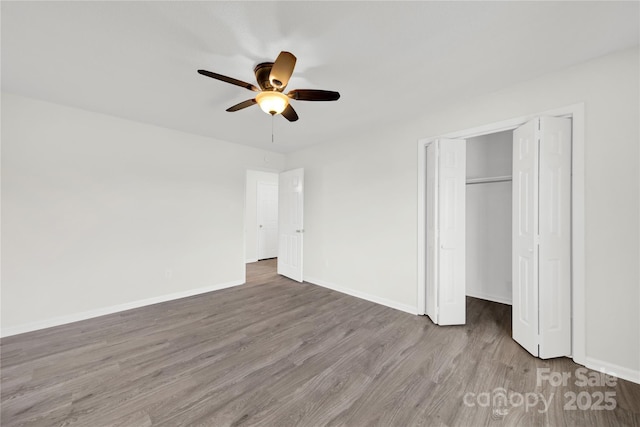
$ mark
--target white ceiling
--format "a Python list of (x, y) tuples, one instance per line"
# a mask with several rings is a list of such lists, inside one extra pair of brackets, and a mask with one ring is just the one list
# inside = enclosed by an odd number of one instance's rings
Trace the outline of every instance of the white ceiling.
[[(101, 113), (275, 151), (288, 152), (342, 135), (356, 134), (366, 128), (418, 117), (427, 107), (482, 94), (639, 43), (639, 2), (178, 2), (1, 2), (2, 44), (2, 90)], [(343, 95), (338, 102), (292, 102), (301, 119), (291, 124), (281, 117), (275, 117), (275, 144), (271, 144), (271, 118), (256, 106), (234, 113), (224, 112), (227, 107), (254, 96), (253, 92), (199, 75), (196, 70), (202, 68), (254, 83), (253, 68), (258, 62), (273, 61), (281, 49), (293, 52), (299, 60), (288, 88), (334, 89)]]

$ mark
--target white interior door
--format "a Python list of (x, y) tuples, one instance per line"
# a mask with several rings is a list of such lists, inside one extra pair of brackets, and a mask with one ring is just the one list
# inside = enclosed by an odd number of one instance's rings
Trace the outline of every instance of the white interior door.
[(571, 355), (571, 249), (570, 245), (571, 217), (571, 120), (566, 118), (541, 117), (539, 128), (540, 140), (539, 193), (539, 309), (540, 317), (539, 321), (540, 337), (539, 357), (543, 359)]
[(466, 318), (465, 263), (465, 208), (466, 174), (466, 140), (441, 139), (437, 141), (438, 164), (437, 169), (437, 212), (438, 229), (437, 274), (438, 280), (437, 284), (438, 306), (437, 313), (438, 324), (443, 325), (465, 324)]
[(571, 125), (570, 119), (544, 117), (530, 121), (514, 131), (513, 172), (513, 309), (512, 316), (513, 338), (534, 356), (545, 358), (571, 355), (570, 247)]
[(513, 288), (512, 311), (512, 331), (514, 340), (532, 354), (538, 357), (538, 276), (537, 265), (538, 251), (537, 247), (538, 185), (538, 150), (537, 129), (538, 119), (527, 123), (514, 131), (512, 199), (513, 206), (512, 227), (513, 231), (512, 254), (512, 284)]
[(258, 239), (258, 259), (265, 259), (277, 257), (278, 253), (278, 184), (267, 182), (257, 182), (257, 222), (258, 228), (257, 233)]
[(437, 232), (437, 220), (437, 179), (438, 175), (437, 170), (437, 142), (433, 142), (426, 147), (426, 177), (425, 190), (426, 204), (425, 208), (426, 224), (426, 269), (425, 274), (426, 286), (425, 303), (426, 313), (436, 325), (438, 323), (437, 300), (438, 296), (437, 291), (437, 250), (436, 242), (438, 241)]
[(278, 254), (278, 273), (299, 282), (303, 282), (303, 235), (304, 231), (303, 224), (304, 169), (296, 169), (281, 173), (279, 177), (278, 233), (279, 237)]

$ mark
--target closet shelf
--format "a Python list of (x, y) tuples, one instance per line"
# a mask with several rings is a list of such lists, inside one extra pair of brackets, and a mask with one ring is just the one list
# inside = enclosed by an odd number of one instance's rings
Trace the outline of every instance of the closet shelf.
[(510, 181), (512, 180), (512, 176), (498, 176), (494, 177), (476, 178), (466, 180), (466, 184), (477, 184), (488, 183), (501, 182)]

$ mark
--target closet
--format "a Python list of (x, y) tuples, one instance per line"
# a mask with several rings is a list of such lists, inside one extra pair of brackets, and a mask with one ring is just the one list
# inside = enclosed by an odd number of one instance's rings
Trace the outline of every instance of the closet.
[(425, 313), (438, 325), (465, 324), (465, 295), (512, 305), (512, 322), (513, 338), (534, 356), (545, 358), (571, 355), (571, 118), (539, 117), (510, 130), (462, 139), (436, 139), (426, 145), (425, 204)]
[(466, 269), (466, 295), (473, 297), (511, 305), (512, 301), (512, 228), (512, 173), (513, 131), (506, 131), (466, 139), (466, 204), (465, 208), (466, 234), (465, 247)]

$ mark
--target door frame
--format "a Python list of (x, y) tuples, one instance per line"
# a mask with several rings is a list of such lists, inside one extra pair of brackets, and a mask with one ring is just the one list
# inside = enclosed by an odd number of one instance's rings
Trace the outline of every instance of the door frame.
[(584, 102), (518, 117), (433, 137), (422, 138), (417, 141), (418, 177), (417, 190), (418, 208), (418, 235), (417, 309), (419, 316), (426, 313), (426, 204), (426, 146), (440, 138), (465, 139), (505, 131), (513, 130), (537, 116), (549, 116), (572, 118), (572, 141), (571, 164), (572, 168), (571, 193), (571, 279), (572, 295), (571, 299), (572, 309), (572, 357), (575, 362), (582, 365), (586, 365), (586, 339), (585, 326), (586, 322), (585, 303), (585, 124)]

